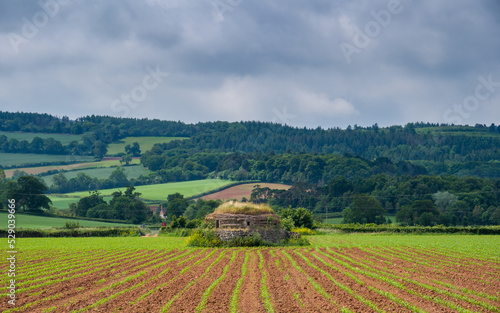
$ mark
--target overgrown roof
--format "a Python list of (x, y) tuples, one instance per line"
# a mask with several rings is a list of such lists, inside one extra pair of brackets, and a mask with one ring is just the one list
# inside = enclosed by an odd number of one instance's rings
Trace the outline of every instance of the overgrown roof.
[(270, 214), (274, 214), (274, 212), (270, 206), (266, 204), (242, 203), (240, 202), (230, 201), (222, 204), (214, 210), (214, 214), (238, 214), (257, 215)]

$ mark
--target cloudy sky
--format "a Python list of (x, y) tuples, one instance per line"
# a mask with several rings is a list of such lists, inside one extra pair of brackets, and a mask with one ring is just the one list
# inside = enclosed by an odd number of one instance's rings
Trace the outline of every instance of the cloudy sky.
[(359, 0), (143, 0), (75, 0), (39, 0), (33, 1), (0, 1), (0, 111), (43, 112), (72, 118), (92, 114), (131, 117), (143, 117), (190, 122), (222, 120), (232, 121), (249, 120), (272, 121), (300, 127), (343, 127), (356, 124), (366, 126), (377, 123), (381, 126), (400, 125), (414, 121), (467, 124), (500, 124), (500, 0)]

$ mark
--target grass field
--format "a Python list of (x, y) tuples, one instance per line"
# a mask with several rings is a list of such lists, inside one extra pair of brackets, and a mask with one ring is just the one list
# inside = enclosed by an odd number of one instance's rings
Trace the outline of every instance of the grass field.
[[(72, 203), (76, 203), (78, 202), (80, 198), (78, 197), (62, 197), (50, 195), (48, 195), (48, 196), (52, 202), (52, 206), (60, 210), (63, 210), (68, 209), (70, 204)], [(110, 196), (106, 196), (102, 198), (108, 202), (113, 198)], [(88, 191), (87, 193), (87, 197), (89, 195)]]
[(188, 137), (127, 137), (122, 139), (117, 143), (113, 143), (108, 145), (108, 155), (114, 155), (120, 153), (125, 153), (125, 146), (129, 144), (131, 145), (135, 142), (138, 142), (140, 146), (141, 152), (144, 152), (151, 149), (156, 143), (167, 143), (173, 140), (181, 140), (188, 139)]
[[(106, 179), (110, 176), (113, 171), (117, 169), (116, 167), (104, 167), (98, 168), (76, 170), (62, 173), (69, 179), (76, 177), (79, 173), (83, 173), (91, 177), (101, 179)], [(123, 167), (128, 179), (129, 178), (137, 178), (142, 175), (146, 175), (150, 172), (141, 165), (134, 165), (132, 166), (127, 166)], [(52, 179), (54, 175), (50, 175), (42, 177), (47, 185), (50, 186), (52, 185)]]
[(27, 164), (33, 164), (45, 162), (72, 162), (76, 161), (83, 162), (89, 162), (95, 159), (91, 156), (82, 156), (60, 155), (34, 154), (23, 153), (0, 153), (0, 166), (12, 166), (21, 167)]
[(0, 136), (4, 135), (8, 138), (11, 139), (11, 138), (19, 140), (19, 141), (24, 140), (31, 142), (33, 138), (38, 137), (44, 139), (52, 138), (62, 143), (62, 145), (66, 145), (74, 141), (80, 142), (82, 139), (80, 135), (64, 134), (41, 133), (21, 132), (10, 132), (0, 131)]
[[(27, 215), (16, 213), (16, 228), (42, 229), (46, 229), (56, 227), (63, 227), (66, 221), (78, 221), (79, 225), (83, 227), (106, 227), (129, 226), (137, 226), (135, 225), (128, 224), (110, 223), (95, 221), (81, 220), (73, 219), (69, 219), (54, 217), (50, 217)], [(7, 225), (8, 214), (0, 211), (0, 221), (1, 225)]]
[[(141, 198), (149, 200), (163, 201), (166, 200), (168, 195), (178, 192), (187, 197), (203, 193), (232, 183), (234, 181), (214, 179), (208, 179), (202, 180), (161, 184), (139, 186), (136, 187), (136, 191), (142, 193)], [(114, 192), (119, 190), (123, 191), (127, 188), (116, 188), (112, 189), (100, 190), (101, 195), (110, 195)], [(75, 197), (80, 197), (87, 196), (88, 192), (67, 193), (66, 196)]]
[[(0, 306), (3, 312), (150, 312), (500, 312), (500, 253), (497, 236), (453, 235), (442, 236), (432, 235), (324, 235), (308, 237), (312, 244), (308, 247), (271, 248), (197, 249), (185, 247), (184, 238), (167, 237), (69, 238), (24, 238), (17, 242), (18, 258), (24, 260), (16, 265), (16, 306), (9, 306), (4, 292)], [(2, 284), (7, 286), (9, 278), (6, 274), (0, 278)], [(5, 272), (8, 265), (5, 261), (0, 265)], [(0, 253), (1, 257), (8, 258), (4, 248)]]
[(70, 204), (78, 202), (79, 198), (60, 197), (52, 196), (48, 196), (52, 202), (52, 206), (56, 207), (56, 208), (61, 210), (68, 209)]

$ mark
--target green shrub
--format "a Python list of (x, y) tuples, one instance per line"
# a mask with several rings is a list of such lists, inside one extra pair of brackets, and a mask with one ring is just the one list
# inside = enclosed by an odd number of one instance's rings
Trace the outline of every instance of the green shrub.
[(291, 231), (295, 226), (295, 225), (294, 221), (292, 217), (283, 217), (280, 222), (283, 229), (287, 231)]
[(306, 246), (310, 245), (309, 241), (306, 239), (302, 237), (296, 239), (292, 238), (291, 238), (285, 241), (282, 241), (281, 246)]
[(301, 234), (302, 236), (305, 235), (316, 235), (317, 233), (317, 232), (305, 227), (300, 227), (302, 228), (295, 228), (290, 231), (292, 231)]
[(191, 229), (183, 228), (177, 228), (173, 229), (169, 226), (167, 227), (162, 227), (160, 230), (158, 235), (161, 236), (180, 237), (187, 237), (191, 235), (192, 231)]
[(202, 220), (198, 219), (194, 219), (189, 221), (186, 223), (186, 228), (193, 229), (198, 227), (202, 224)]
[(72, 221), (67, 221), (66, 219), (64, 227), (66, 229), (76, 229), (80, 227), (79, 223), (77, 220), (76, 222)]

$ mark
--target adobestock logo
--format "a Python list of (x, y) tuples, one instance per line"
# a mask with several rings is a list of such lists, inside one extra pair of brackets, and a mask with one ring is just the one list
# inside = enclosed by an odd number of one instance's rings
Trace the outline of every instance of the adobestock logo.
[(211, 3), (213, 10), (212, 12), (214, 17), (215, 21), (220, 23), (224, 20), (224, 16), (227, 12), (231, 12), (244, 1), (242, 0), (211, 0)]
[(491, 73), (486, 80), (482, 75), (477, 78), (479, 82), (474, 91), (474, 94), (468, 96), (463, 99), (462, 104), (453, 104), (453, 109), (449, 109), (443, 114), (443, 118), (446, 123), (453, 124), (462, 124), (463, 120), (470, 117), (471, 113), (476, 111), (480, 106), (482, 101), (488, 100), (500, 85), (500, 81), (494, 81)]
[(399, 14), (403, 11), (403, 6), (399, 0), (390, 0), (387, 4), (387, 10), (383, 9), (378, 11), (372, 10), (369, 12), (374, 19), (366, 23), (363, 29), (361, 29), (357, 26), (351, 23), (349, 19), (345, 19), (344, 22), (351, 25), (347, 26), (352, 36), (352, 43), (343, 42), (340, 44), (340, 48), (348, 64), (352, 63), (352, 55), (361, 53), (363, 49), (367, 48), (371, 44), (372, 39), (380, 35), (381, 31), (389, 26), (392, 20), (392, 16)]
[(111, 104), (111, 110), (114, 112), (120, 113), (122, 117), (127, 117), (130, 113), (130, 109), (134, 109), (138, 107), (138, 103), (142, 102), (146, 100), (149, 92), (157, 88), (162, 82), (164, 78), (168, 77), (169, 73), (161, 71), (158, 64), (154, 70), (149, 66), (145, 67), (148, 74), (143, 77), (142, 82), (131, 89), (129, 93), (121, 94), (120, 98), (115, 99)]
[(60, 7), (69, 3), (69, 0), (49, 0), (44, 2), (39, 0), (38, 5), (42, 8), (34, 14), (31, 19), (24, 17), (20, 20), (24, 23), (19, 34), (14, 32), (8, 33), (8, 37), (12, 48), (16, 54), (20, 52), (20, 47), (22, 44), (26, 44), (38, 34), (40, 29), (44, 27), (49, 23), (50, 19), (55, 17), (60, 11)]

